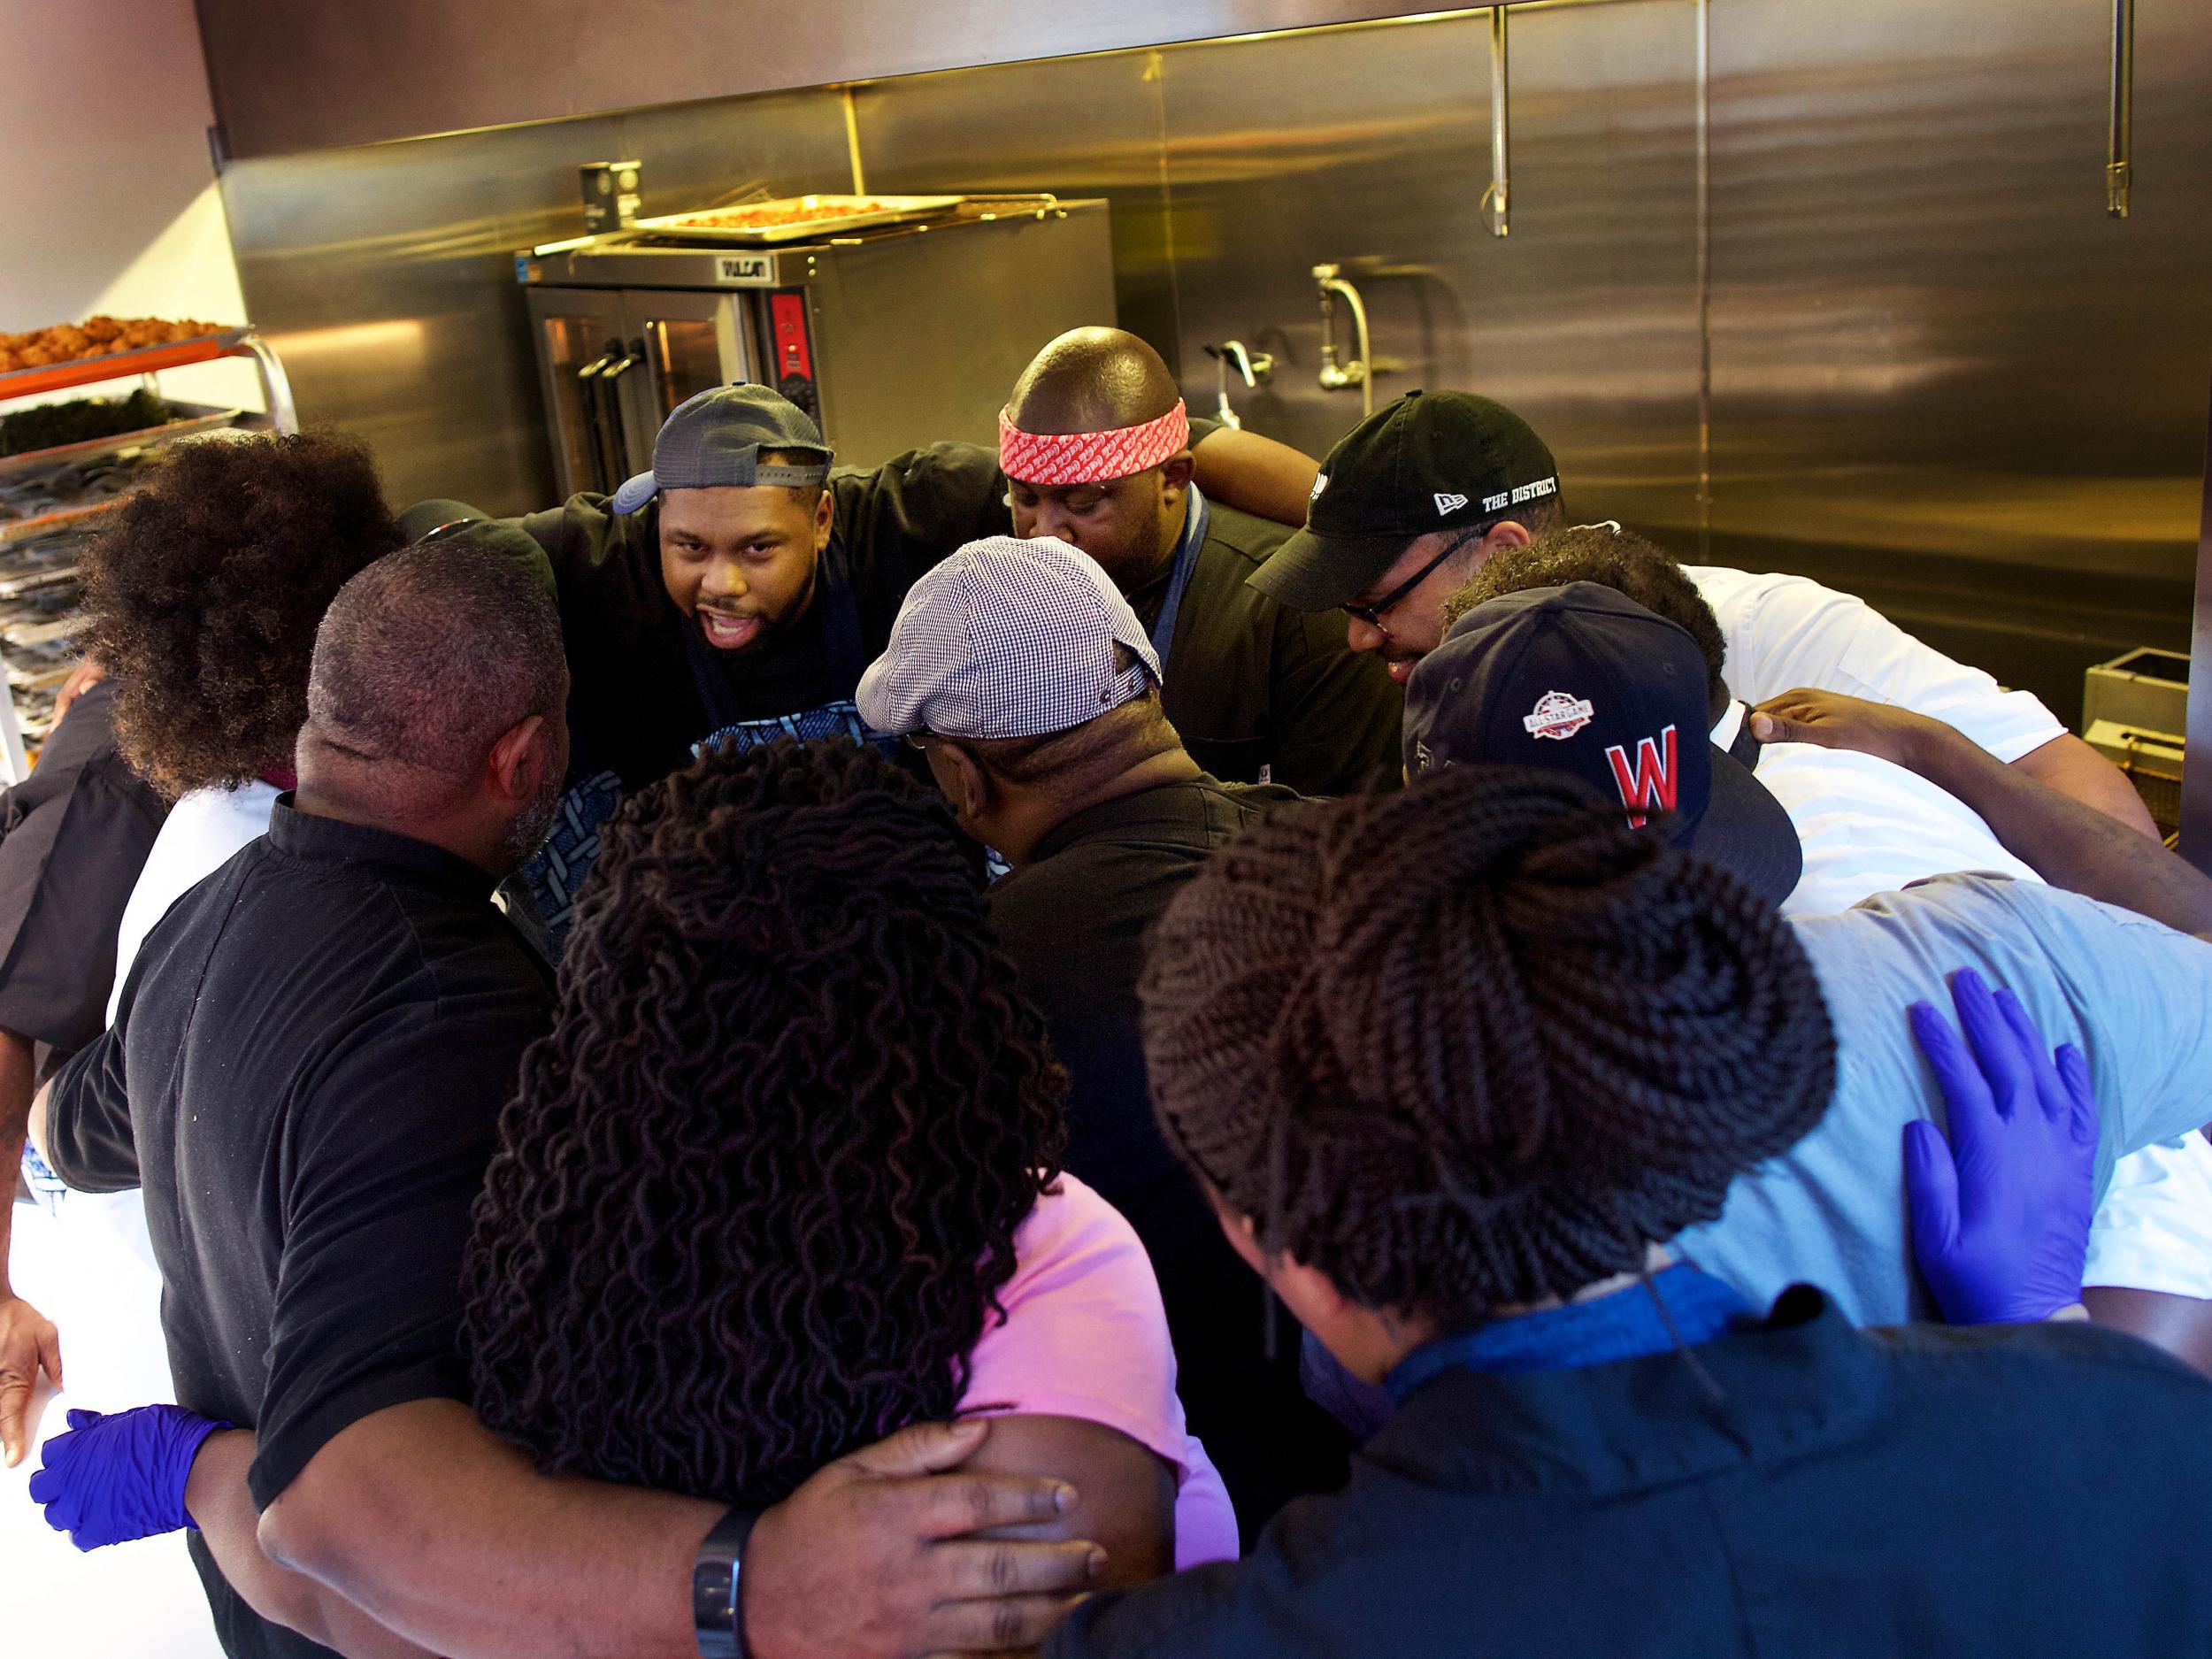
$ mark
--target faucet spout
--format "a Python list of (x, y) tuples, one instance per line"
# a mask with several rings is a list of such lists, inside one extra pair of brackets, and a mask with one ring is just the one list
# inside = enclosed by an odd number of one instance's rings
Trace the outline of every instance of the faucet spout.
[[(1363, 419), (1372, 414), (1373, 398), (1371, 383), (1369, 325), (1363, 303), (1356, 287), (1342, 276), (1340, 265), (1327, 262), (1311, 267), (1317, 282), (1323, 320), (1321, 361), (1317, 378), (1324, 389), (1333, 390), (1357, 388), (1362, 393)], [(1348, 358), (1340, 352), (1336, 335), (1336, 304), (1340, 297), (1350, 313), (1356, 349)]]

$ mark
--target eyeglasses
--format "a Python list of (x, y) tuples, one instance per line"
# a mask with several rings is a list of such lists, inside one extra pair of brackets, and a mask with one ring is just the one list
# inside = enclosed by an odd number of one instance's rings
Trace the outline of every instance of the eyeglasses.
[(1339, 607), (1343, 612), (1385, 633), (1388, 631), (1382, 618), (1450, 557), (1486, 536), (1494, 525), (1472, 526), (1448, 544), (1432, 559), (1380, 599), (1371, 604), (1348, 603)]
[(917, 730), (903, 733), (903, 741), (910, 747), (918, 751), (926, 751), (938, 741), (937, 734), (925, 730)]

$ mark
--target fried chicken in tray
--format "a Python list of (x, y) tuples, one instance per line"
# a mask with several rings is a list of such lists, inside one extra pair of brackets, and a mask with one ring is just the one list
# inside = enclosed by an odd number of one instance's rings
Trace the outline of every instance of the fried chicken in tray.
[(0, 373), (47, 366), (194, 339), (221, 332), (224, 325), (194, 319), (119, 319), (103, 314), (91, 317), (81, 324), (65, 324), (21, 334), (0, 334)]

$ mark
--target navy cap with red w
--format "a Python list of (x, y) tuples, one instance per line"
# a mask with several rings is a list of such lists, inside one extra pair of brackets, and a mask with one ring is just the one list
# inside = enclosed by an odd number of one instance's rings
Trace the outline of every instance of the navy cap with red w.
[(1468, 611), (1418, 665), (1409, 684), (1402, 740), (1409, 777), (1454, 764), (1481, 763), (1544, 766), (1572, 772), (1621, 803), (1631, 825), (1653, 828), (1679, 848), (1729, 871), (1771, 902), (1786, 897), (1801, 873), (1801, 846), (1785, 809), (1745, 765), (1709, 741), (1709, 675), (1701, 652), (1686, 632), (1602, 584), (1579, 582), (1507, 594)]

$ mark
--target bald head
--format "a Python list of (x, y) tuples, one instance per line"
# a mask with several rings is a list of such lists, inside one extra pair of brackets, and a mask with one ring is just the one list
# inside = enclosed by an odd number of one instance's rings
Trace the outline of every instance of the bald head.
[(518, 804), (495, 798), (501, 787), (492, 775), (509, 764), (519, 732), (533, 748), (524, 810), (534, 815), (557, 791), (565, 758), (565, 715), (567, 680), (559, 618), (553, 597), (525, 563), (483, 543), (460, 538), (417, 544), (377, 561), (346, 582), (323, 618), (316, 637), (298, 757), (303, 787), (387, 827), (419, 834), (416, 826), (457, 811), (480, 817), (513, 816)]
[[(1048, 536), (1076, 545), (1102, 566), (1125, 594), (1134, 595), (1159, 574), (1182, 532), (1194, 462), (1188, 444), (1125, 476), (1104, 478), (1078, 473), (1086, 482), (1050, 483), (1002, 448), (1016, 534), (1021, 537)], [(1114, 432), (1159, 421), (1180, 406), (1180, 390), (1157, 351), (1135, 335), (1116, 328), (1085, 326), (1050, 341), (1025, 370), (1010, 397), (1005, 417), (1019, 433), (1045, 437)]]
[(1160, 355), (1140, 337), (1118, 328), (1090, 326), (1069, 331), (1045, 345), (1018, 380), (1009, 401), (1009, 415), (1014, 425), (1027, 433), (1056, 434), (1111, 431), (1151, 421), (1169, 412), (1180, 398), (1178, 385)]

